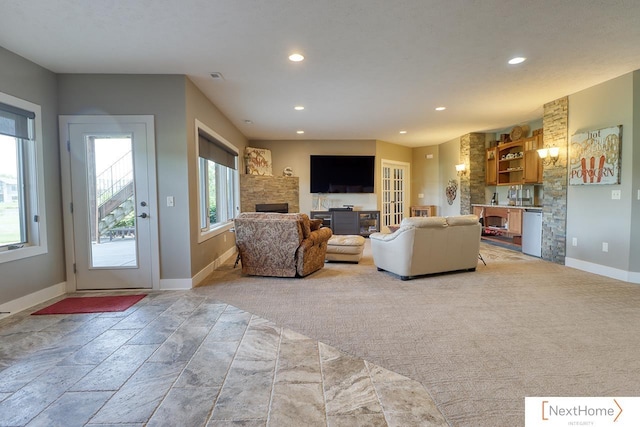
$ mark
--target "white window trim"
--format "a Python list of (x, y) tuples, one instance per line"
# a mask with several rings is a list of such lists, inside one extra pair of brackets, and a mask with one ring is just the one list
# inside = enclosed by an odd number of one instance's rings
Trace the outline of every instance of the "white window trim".
[[(235, 152), (239, 156), (239, 149), (219, 134), (208, 127), (197, 119), (195, 119), (195, 127), (196, 167), (198, 168), (197, 191), (197, 201), (198, 219), (197, 223), (198, 231), (198, 243), (201, 243), (223, 233), (228, 231), (233, 228), (234, 224), (233, 220), (230, 220), (212, 227), (207, 230), (202, 230), (200, 227), (201, 186), (199, 174), (199, 146), (198, 142), (199, 132), (200, 129), (216, 139)], [(235, 189), (235, 200), (238, 205), (240, 200), (239, 187), (239, 182)], [(236, 211), (239, 211), (239, 206), (236, 206)]]
[[(46, 217), (44, 190), (44, 164), (41, 107), (38, 105), (0, 92), (0, 102), (20, 108), (35, 113), (34, 125), (35, 127), (35, 153), (30, 154), (36, 158), (31, 160), (33, 169), (29, 171), (30, 176), (31, 188), (27, 190), (25, 195), (30, 206), (28, 214), (31, 218), (35, 215), (38, 215), (38, 222), (29, 226), (30, 237), (28, 238), (29, 242), (24, 247), (0, 252), (0, 263), (8, 262), (40, 255), (48, 253)], [(35, 181), (35, 189), (33, 184)]]

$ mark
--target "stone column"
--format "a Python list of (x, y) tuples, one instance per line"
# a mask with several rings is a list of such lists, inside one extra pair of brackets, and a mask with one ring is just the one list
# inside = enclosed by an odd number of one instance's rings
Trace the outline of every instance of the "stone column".
[(459, 177), (460, 205), (460, 214), (468, 214), (472, 213), (472, 204), (480, 204), (485, 203), (485, 149), (486, 134), (482, 133), (470, 133), (460, 137), (460, 161), (466, 164), (466, 172)]
[(564, 97), (544, 105), (543, 124), (544, 131), (543, 138), (543, 146), (556, 146), (560, 148), (559, 158), (555, 165), (544, 166), (543, 177), (543, 196), (542, 203), (543, 207), (542, 226), (542, 259), (564, 265), (566, 252), (567, 186), (568, 142), (568, 97)]

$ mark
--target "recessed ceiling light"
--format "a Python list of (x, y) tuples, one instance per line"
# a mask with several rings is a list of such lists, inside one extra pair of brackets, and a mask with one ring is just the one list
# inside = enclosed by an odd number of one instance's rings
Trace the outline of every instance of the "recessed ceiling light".
[(305, 107), (300, 105), (298, 105), (294, 107), (295, 110), (300, 111), (305, 109)]
[(435, 110), (438, 111), (442, 111), (446, 110), (446, 107), (442, 106), (438, 107), (436, 107)]
[(511, 65), (516, 65), (524, 62), (527, 59), (524, 57), (515, 57), (511, 59), (507, 62)]
[(304, 60), (304, 56), (298, 53), (294, 53), (289, 56), (289, 60), (293, 62), (299, 62)]
[(253, 124), (252, 120), (246, 119), (244, 121), (245, 124)]
[(224, 78), (222, 74), (223, 73), (217, 72), (213, 72), (209, 75), (214, 79), (219, 80), (223, 80)]
[(299, 130), (295, 132), (298, 134), (302, 134), (306, 133), (302, 130)]
[(405, 134), (408, 132), (406, 130), (402, 130), (398, 132), (401, 134)]

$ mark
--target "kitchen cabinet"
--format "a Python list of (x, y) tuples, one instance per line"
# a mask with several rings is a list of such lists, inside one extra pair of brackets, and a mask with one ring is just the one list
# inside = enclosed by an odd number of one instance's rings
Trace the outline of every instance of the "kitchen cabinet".
[(497, 185), (497, 147), (492, 147), (486, 150), (486, 156), (485, 169), (486, 175), (486, 185)]
[(482, 218), (483, 228), (483, 238), (509, 243), (520, 246), (521, 244), (523, 208), (507, 206), (476, 206), (473, 207), (473, 213), (480, 218)]
[(521, 235), (522, 231), (522, 209), (514, 208), (507, 208), (507, 231), (513, 235)]
[(524, 166), (523, 179), (524, 183), (543, 183), (543, 169), (542, 160), (538, 154), (536, 149), (530, 149), (524, 151), (524, 161), (523, 159)]
[[(513, 185), (529, 183), (542, 183), (542, 161), (537, 154), (536, 150), (542, 146), (542, 133), (532, 137), (513, 142), (502, 144), (495, 148), (494, 161), (490, 161), (491, 151), (487, 150), (486, 177), (486, 181), (489, 186), (491, 182), (497, 185)], [(496, 179), (493, 179), (494, 175), (494, 162)]]

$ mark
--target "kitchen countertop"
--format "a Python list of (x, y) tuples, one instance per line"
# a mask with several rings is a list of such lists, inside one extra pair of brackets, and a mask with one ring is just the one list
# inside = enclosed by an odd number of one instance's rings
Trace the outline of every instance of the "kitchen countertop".
[(542, 211), (542, 206), (525, 206), (505, 205), (501, 204), (497, 205), (485, 204), (472, 204), (472, 206), (492, 208), (503, 208), (522, 209), (535, 210)]

